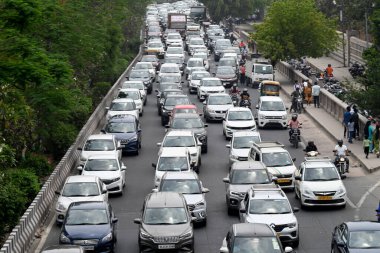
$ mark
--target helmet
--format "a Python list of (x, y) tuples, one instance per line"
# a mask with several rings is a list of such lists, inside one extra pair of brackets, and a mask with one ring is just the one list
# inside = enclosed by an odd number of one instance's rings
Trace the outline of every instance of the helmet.
[(341, 139), (339, 140), (338, 141), (338, 145), (341, 146), (343, 145), (343, 140)]
[(314, 142), (312, 141), (308, 141), (308, 146), (314, 146)]
[(245, 88), (244, 87), (243, 92), (247, 93), (249, 91), (247, 90), (249, 89)]
[(292, 120), (297, 120), (298, 116), (297, 114), (293, 114), (292, 116)]

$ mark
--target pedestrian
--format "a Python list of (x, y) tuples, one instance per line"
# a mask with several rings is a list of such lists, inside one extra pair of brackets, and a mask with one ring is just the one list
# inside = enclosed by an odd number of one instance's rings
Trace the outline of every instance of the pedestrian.
[(245, 44), (243, 40), (241, 40), (241, 42), (239, 44), (240, 51), (242, 52), (244, 47), (245, 47)]
[(354, 133), (353, 138), (358, 139), (358, 141), (360, 137), (359, 134), (359, 117), (358, 110), (355, 105), (354, 108), (354, 112), (351, 117), (353, 119), (354, 125)]
[[(347, 128), (349, 121), (351, 117), (350, 106), (347, 106), (346, 109), (346, 111), (343, 116), (343, 120), (342, 123), (344, 127), (344, 138), (348, 138), (349, 137), (348, 128)], [(365, 136), (368, 136), (368, 132), (367, 135)]]
[(380, 126), (379, 121), (378, 121), (375, 128), (373, 135), (372, 141), (374, 149), (373, 148), (373, 153), (375, 153), (378, 159), (380, 156), (380, 152), (379, 148), (380, 142)]
[(354, 142), (352, 141), (355, 131), (355, 123), (353, 119), (351, 118), (349, 121), (348, 125), (349, 137), (349, 141), (347, 142), (352, 143)]
[(312, 93), (314, 104), (314, 106), (320, 108), (320, 103), (319, 99), (320, 91), (320, 87), (317, 81), (315, 81), (313, 86), (312, 87)]
[(373, 119), (368, 127), (368, 138), (370, 141), (370, 145), (369, 152), (372, 153), (373, 153), (373, 144), (372, 140), (373, 138), (373, 134), (375, 130), (375, 123), (376, 123)]
[(239, 69), (240, 75), (240, 83), (241, 85), (245, 84), (246, 76), (245, 77), (246, 73), (246, 69), (244, 64), (242, 64)]
[(312, 88), (310, 83), (308, 83), (306, 87), (304, 89), (304, 94), (306, 102), (308, 106), (310, 105), (312, 98)]
[(367, 121), (364, 127), (364, 131), (362, 132), (364, 132), (364, 136), (369, 136), (369, 126), (370, 126), (372, 121), (372, 117), (370, 117), (372, 116), (368, 117)]
[(367, 160), (368, 158), (369, 152), (370, 142), (367, 135), (366, 137), (365, 135), (363, 142), (364, 153), (365, 153)]
[(327, 77), (333, 77), (333, 69), (331, 65), (332, 64), (328, 64), (328, 66), (325, 71), (326, 71), (327, 75)]
[(299, 82), (297, 81), (299, 80), (295, 80), (294, 83), (293, 87), (295, 91), (296, 90), (297, 90), (298, 87), (299, 91), (301, 91), (301, 86)]

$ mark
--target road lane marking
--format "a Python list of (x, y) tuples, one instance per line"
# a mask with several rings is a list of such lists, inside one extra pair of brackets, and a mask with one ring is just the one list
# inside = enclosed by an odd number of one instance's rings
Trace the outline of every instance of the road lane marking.
[(360, 221), (360, 209), (366, 199), (376, 188), (380, 186), (380, 181), (375, 184), (368, 190), (364, 193), (359, 201), (356, 206), (355, 214), (354, 218), (356, 221)]
[(54, 225), (56, 220), (54, 215), (49, 224), (45, 230), (42, 236), (40, 241), (39, 242), (35, 252), (41, 252), (43, 247), (44, 247), (47, 239)]

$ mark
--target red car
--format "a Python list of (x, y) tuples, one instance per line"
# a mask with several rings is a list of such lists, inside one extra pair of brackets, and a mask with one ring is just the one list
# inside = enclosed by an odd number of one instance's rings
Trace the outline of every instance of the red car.
[(197, 107), (194, 105), (176, 105), (173, 109), (170, 116), (172, 117), (177, 113), (198, 113)]

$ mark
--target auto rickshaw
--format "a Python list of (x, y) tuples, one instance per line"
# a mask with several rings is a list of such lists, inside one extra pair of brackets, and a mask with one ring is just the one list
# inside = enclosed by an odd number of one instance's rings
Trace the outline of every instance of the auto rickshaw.
[(275, 81), (272, 81), (266, 80), (261, 82), (259, 88), (260, 92), (260, 96), (279, 96), (279, 92), (281, 87), (279, 82)]

